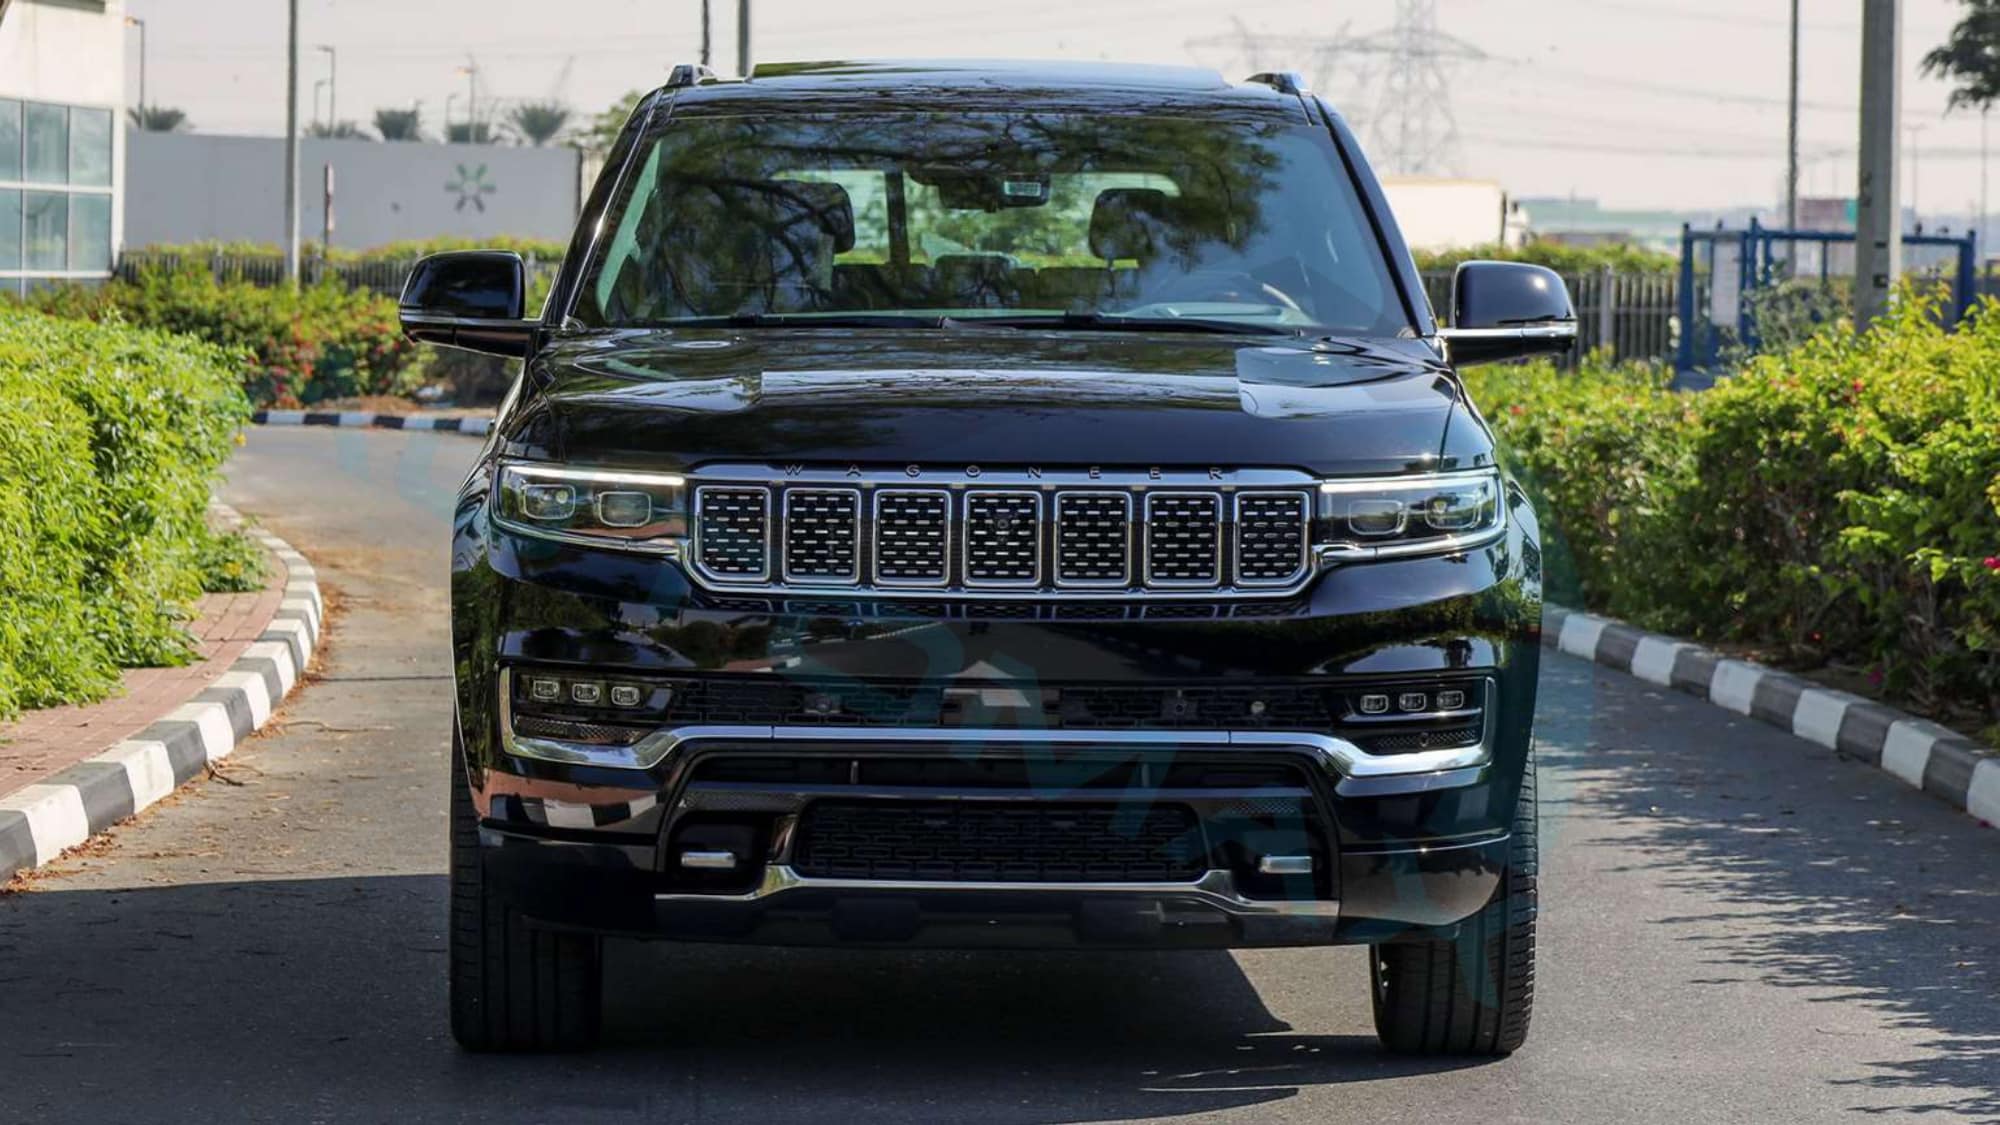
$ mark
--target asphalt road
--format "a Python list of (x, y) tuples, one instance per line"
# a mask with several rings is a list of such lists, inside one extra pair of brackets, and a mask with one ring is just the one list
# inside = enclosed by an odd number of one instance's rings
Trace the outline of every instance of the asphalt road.
[(445, 1034), (443, 924), (447, 688), (444, 512), (475, 443), (440, 435), (259, 429), (233, 463), (224, 496), (312, 556), (338, 607), (321, 675), (221, 771), (116, 832), (107, 847), (59, 863), (28, 892), (0, 898), (0, 1121), (649, 1121), (1088, 1122), (1134, 1120), (1525, 1122), (2000, 1120), (2000, 835), (1866, 767), (1699, 703), (1563, 657), (1547, 662), (1540, 727), (1546, 850), (1538, 1013), (1527, 1049), (1504, 1062), (1407, 1061), (1380, 1054), (1371, 1034), (1361, 952), (1352, 949), (1221, 954), (893, 954), (615, 944), (609, 956), (608, 1044), (594, 1055), (492, 1059), (459, 1054)]

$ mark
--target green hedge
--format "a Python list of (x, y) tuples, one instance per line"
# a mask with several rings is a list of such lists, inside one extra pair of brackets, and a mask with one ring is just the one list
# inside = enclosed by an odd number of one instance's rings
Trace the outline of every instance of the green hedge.
[(211, 533), (203, 517), (211, 483), (248, 415), (231, 357), (213, 346), (159, 332), (57, 319), (14, 307), (0, 307), (0, 482), (0, 651), (0, 717), (26, 708), (100, 697), (116, 688), (118, 667), (184, 662), (192, 650), (183, 626), (187, 609), (207, 586), (258, 587), (261, 560), (238, 541)]
[(1852, 666), (1889, 698), (1999, 734), (2000, 632), (2000, 305), (1989, 306), (1956, 333), (1939, 327), (1929, 301), (1908, 296), (1898, 313), (1860, 337), (1838, 322), (1790, 352), (1760, 356), (1706, 393), (1677, 394), (1660, 371), (1593, 367), (1561, 374), (1545, 364), (1473, 371), (1467, 383), (1536, 491), (1550, 541), (1561, 540), (1588, 605), (1669, 633), (1765, 647), (1795, 666)]
[(1415, 254), (1419, 268), (1426, 271), (1451, 269), (1462, 261), (1484, 259), (1518, 261), (1542, 265), (1566, 274), (1595, 273), (1608, 266), (1618, 273), (1673, 273), (1679, 270), (1679, 260), (1676, 256), (1626, 244), (1583, 246), (1537, 242), (1518, 247), (1491, 245), (1438, 252), (1419, 252)]
[(242, 280), (218, 281), (206, 266), (190, 262), (177, 269), (143, 269), (133, 281), (111, 281), (97, 287), (56, 287), (39, 291), (28, 298), (31, 307), (60, 316), (100, 321), (113, 320), (194, 336), (241, 356), (241, 377), (245, 391), (258, 405), (293, 406), (353, 395), (407, 393), (421, 376), (413, 346), (401, 334), (394, 300), (329, 283), (296, 290), (261, 286)]

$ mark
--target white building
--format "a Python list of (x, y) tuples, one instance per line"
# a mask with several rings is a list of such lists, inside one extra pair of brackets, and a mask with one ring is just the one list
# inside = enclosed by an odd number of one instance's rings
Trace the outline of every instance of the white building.
[(84, 280), (108, 278), (121, 239), (123, 218), (125, 25), (123, 0), (0, 0), (0, 292), (19, 292), (50, 279)]

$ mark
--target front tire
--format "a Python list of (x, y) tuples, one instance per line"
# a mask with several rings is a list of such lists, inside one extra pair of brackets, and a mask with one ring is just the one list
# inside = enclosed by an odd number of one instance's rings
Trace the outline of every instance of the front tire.
[(594, 937), (535, 929), (510, 903), (485, 870), (478, 835), (478, 820), (466, 776), (463, 748), (455, 730), (450, 785), (449, 1005), (452, 1034), (461, 1047), (475, 1052), (576, 1050), (596, 1042), (601, 1016), (601, 941)]
[(1463, 923), (1456, 939), (1379, 945), (1369, 949), (1375, 1025), (1383, 1046), (1392, 1051), (1409, 1054), (1506, 1056), (1524, 1045), (1533, 1004), (1538, 861), (1535, 760), (1531, 749), (1525, 764), (1506, 868), (1491, 900), (1474, 916)]

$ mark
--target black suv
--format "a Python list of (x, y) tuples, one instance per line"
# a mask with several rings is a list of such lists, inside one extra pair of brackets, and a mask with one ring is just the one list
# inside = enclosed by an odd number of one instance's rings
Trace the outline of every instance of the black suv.
[(744, 81), (685, 66), (641, 104), (617, 141), (539, 316), (526, 316), (524, 265), (511, 253), (443, 253), (415, 268), (400, 313), (413, 338), (521, 359), (520, 375), (456, 504), (452, 558), (456, 715), (451, 812), (450, 1022), (459, 1042), (476, 1050), (579, 1046), (596, 1033), (604, 935), (775, 944), (1157, 948), (1367, 944), (1378, 1032), (1398, 1051), (1508, 1053), (1524, 1041), (1532, 993), (1537, 851), (1532, 751), (1542, 581), (1537, 522), (1453, 367), (1567, 348), (1575, 318), (1560, 278), (1531, 266), (1475, 262), (1457, 274), (1453, 328), (1440, 329), (1381, 190), (1343, 120), (1286, 74), (1232, 83), (1211, 72), (1149, 67), (834, 63), (760, 67)]

